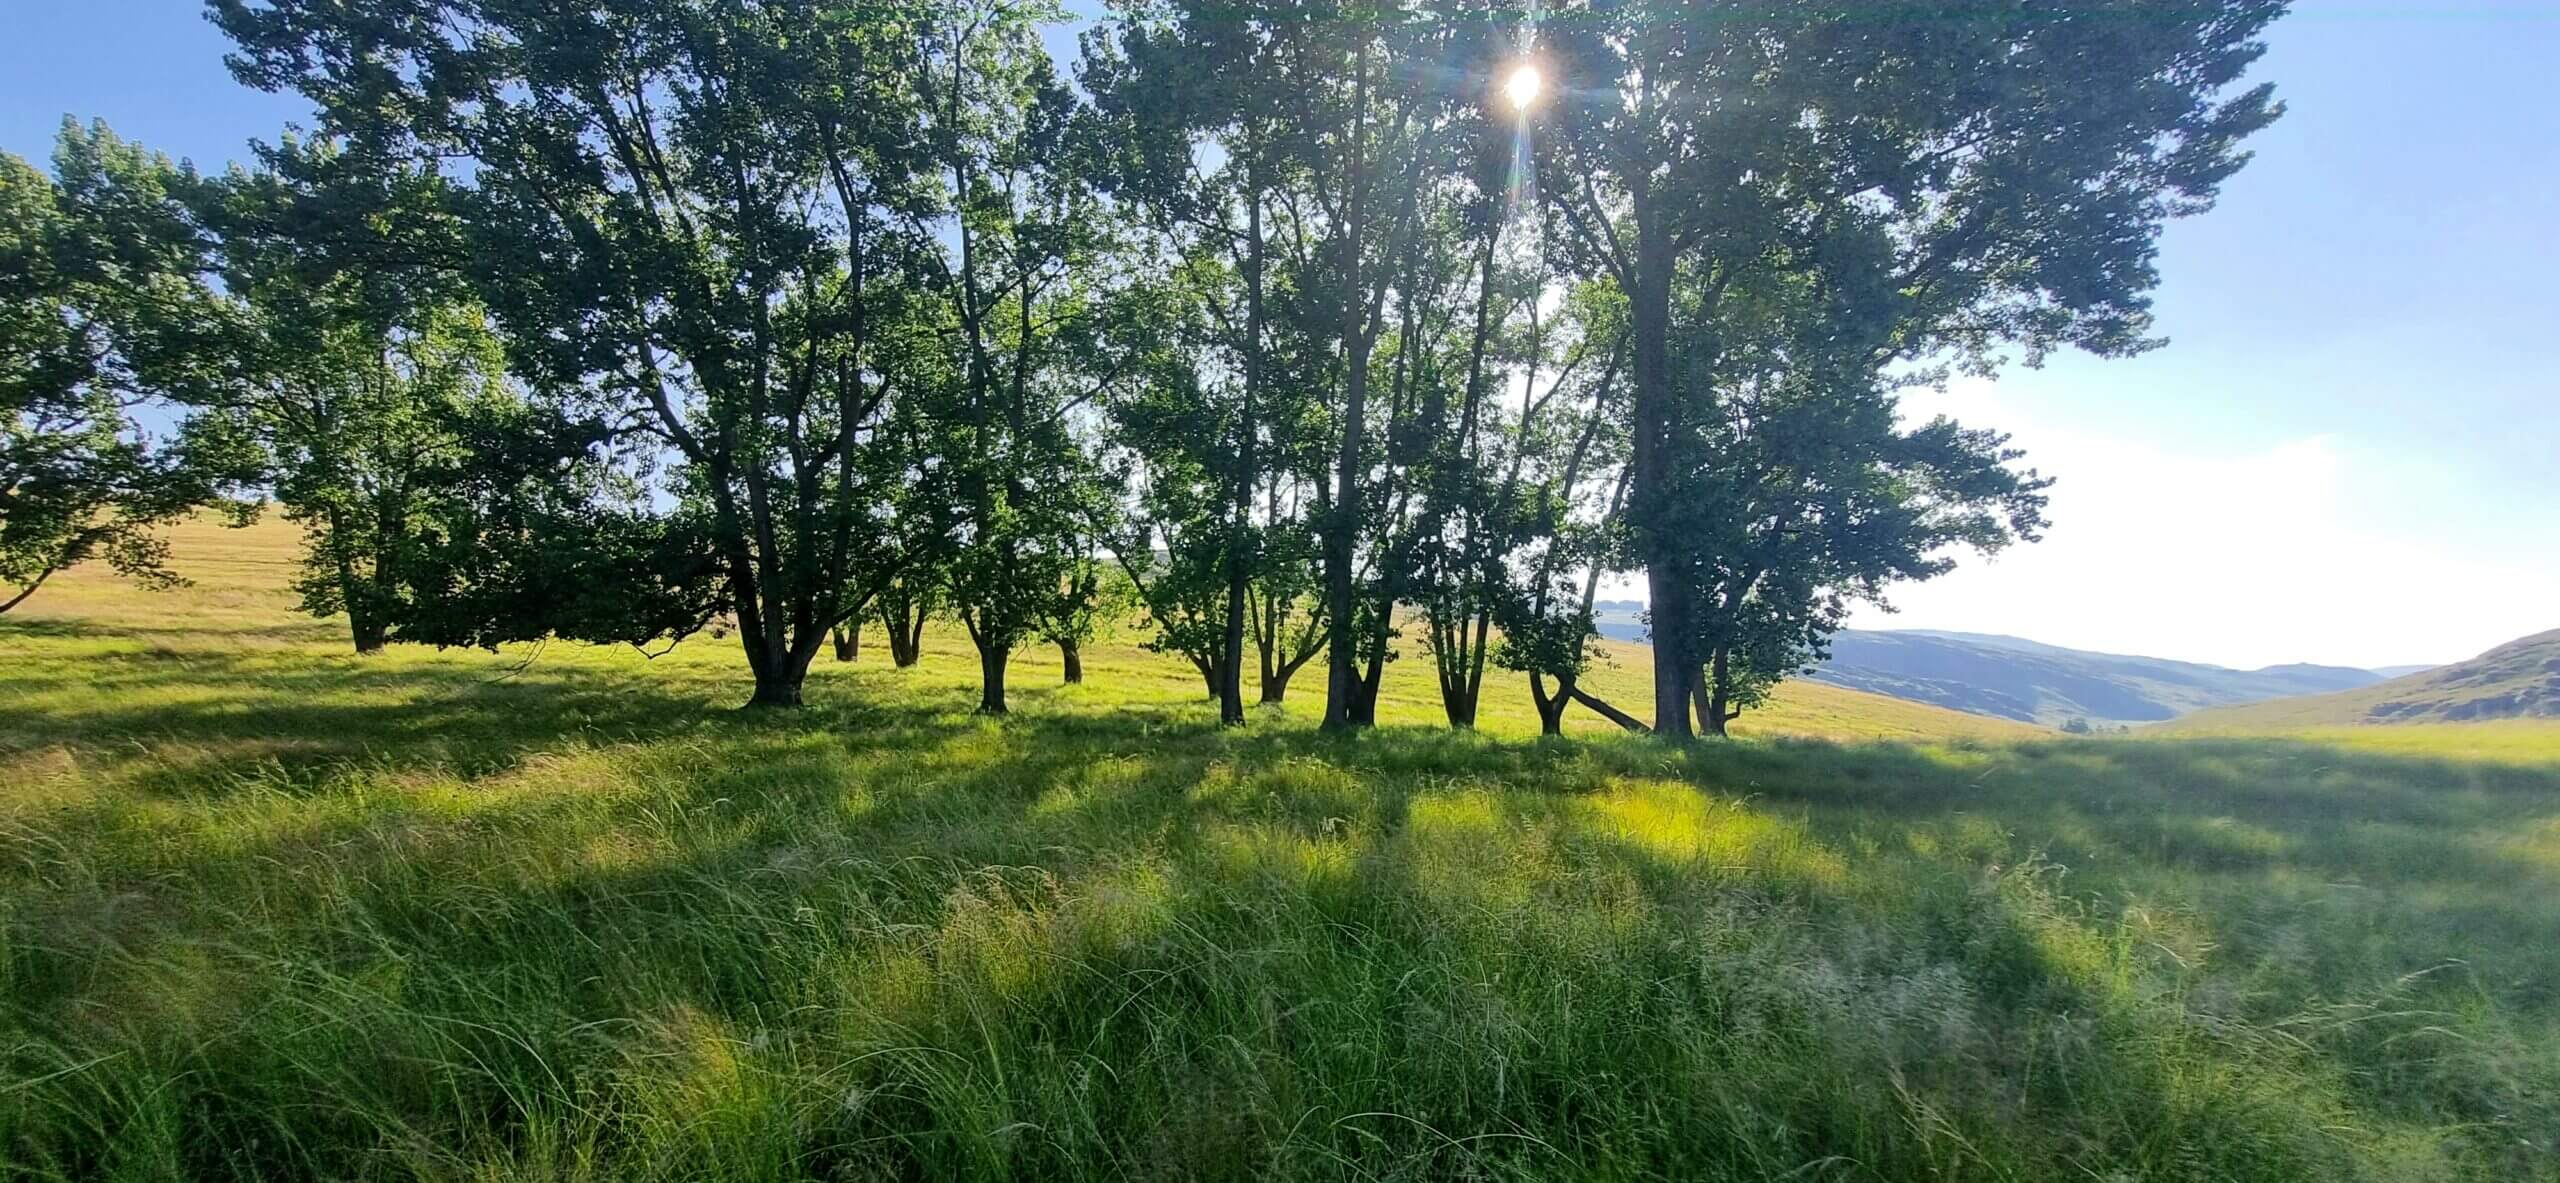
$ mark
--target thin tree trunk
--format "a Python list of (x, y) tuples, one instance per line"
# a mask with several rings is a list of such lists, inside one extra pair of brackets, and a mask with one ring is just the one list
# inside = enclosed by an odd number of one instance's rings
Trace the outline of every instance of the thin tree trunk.
[(921, 637), (924, 625), (924, 615), (902, 597), (895, 605), (884, 601), (879, 611), (887, 633), (894, 665), (899, 669), (913, 668), (920, 658)]
[(1084, 681), (1084, 672), (1079, 644), (1074, 639), (1062, 639), (1056, 642), (1060, 650), (1064, 669), (1063, 682), (1069, 685), (1081, 685)]
[(1740, 717), (1741, 712), (1730, 707), (1730, 648), (1719, 646), (1715, 652), (1707, 674), (1699, 679), (1695, 695), (1700, 734), (1716, 738), (1728, 738), (1729, 724)]
[(1365, 143), (1367, 111), (1367, 45), (1362, 44), (1357, 65), (1350, 140), (1349, 183), (1347, 189), (1347, 281), (1344, 286), (1346, 363), (1343, 432), (1337, 458), (1335, 499), (1324, 541), (1330, 654), (1327, 703), (1322, 726), (1330, 731), (1360, 726), (1356, 703), (1360, 690), (1355, 662), (1355, 557), (1362, 498), (1361, 473), (1371, 341), (1362, 272), (1367, 200)]
[(1251, 503), (1255, 482), (1257, 428), (1255, 417), (1262, 372), (1260, 361), (1262, 316), (1263, 253), (1261, 192), (1252, 175), (1259, 158), (1248, 161), (1248, 216), (1247, 299), (1244, 396), (1239, 418), (1237, 472), (1233, 490), (1232, 519), (1228, 544), (1228, 586), (1219, 693), (1222, 726), (1242, 726), (1246, 720), (1242, 691), (1247, 608), (1250, 592), (1251, 556), (1246, 552)]
[(836, 626), (831, 635), (835, 660), (841, 663), (850, 663), (856, 661), (859, 655), (860, 629), (858, 625)]

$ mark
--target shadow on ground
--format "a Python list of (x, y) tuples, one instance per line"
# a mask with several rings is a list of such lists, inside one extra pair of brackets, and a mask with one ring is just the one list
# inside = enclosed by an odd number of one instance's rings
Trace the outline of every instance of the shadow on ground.
[(2560, 1129), (2549, 1032), (2560, 973), (2560, 768), (2478, 765), (2283, 742), (2107, 742), (1964, 746), (1511, 742), (1421, 729), (1337, 738), (1285, 723), (1224, 732), (1204, 705), (1114, 703), (1097, 691), (1025, 688), (1011, 720), (972, 719), (965, 693), (871, 670), (822, 678), (805, 712), (736, 713), (725, 676), (362, 660), (142, 650), (0, 675), (34, 709), (0, 723), (12, 798), (0, 811), (9, 1069), (24, 1085), (0, 1094), (0, 1144), (30, 1177), (1271, 1177), (2140, 1178), (2530, 1177)]

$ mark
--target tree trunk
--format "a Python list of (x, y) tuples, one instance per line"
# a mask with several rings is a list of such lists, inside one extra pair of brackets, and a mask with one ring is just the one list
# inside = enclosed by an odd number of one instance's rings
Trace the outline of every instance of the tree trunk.
[(1263, 258), (1261, 194), (1254, 170), (1259, 163), (1258, 154), (1248, 161), (1248, 257), (1246, 261), (1247, 300), (1244, 395), (1239, 417), (1238, 454), (1227, 555), (1228, 581), (1219, 696), (1222, 727), (1244, 726), (1246, 719), (1242, 688), (1251, 562), (1245, 547), (1255, 481), (1256, 401), (1261, 381), (1260, 350), (1261, 346)]
[(1005, 682), (1011, 647), (998, 642), (981, 639), (978, 643), (982, 672), (982, 696), (976, 713), (987, 716), (1003, 716), (1008, 714)]
[(1672, 258), (1647, 192), (1640, 190), (1631, 199), (1638, 232), (1635, 284), (1629, 294), (1634, 396), (1631, 402), (1632, 525), (1646, 566), (1653, 647), (1654, 733), (1672, 739), (1690, 739), (1691, 676), (1696, 664), (1691, 621), (1694, 596), (1681, 555), (1682, 541), (1676, 516), (1680, 500), (1673, 486), (1678, 459), (1671, 454), (1678, 386), (1670, 360)]
[[(1583, 704), (1629, 732), (1639, 734), (1647, 734), (1653, 731), (1646, 724), (1612, 705), (1589, 694), (1577, 686), (1566, 692), (1573, 701)], [(1675, 716), (1685, 724), (1687, 717), (1686, 704)]]
[(1379, 647), (1356, 683), (1350, 710), (1350, 721), (1353, 726), (1361, 728), (1374, 728), (1376, 724), (1376, 708), (1382, 682), (1385, 659), (1385, 641), (1381, 639), (1376, 642)]
[(884, 603), (881, 609), (881, 618), (887, 632), (894, 665), (899, 669), (913, 668), (920, 658), (921, 639), (924, 623), (923, 612), (912, 612), (904, 605), (894, 608)]
[[(1476, 724), (1478, 695), (1463, 676), (1463, 665), (1453, 671), (1442, 651), (1435, 649), (1435, 664), (1445, 715), (1452, 729), (1471, 730)], [(1466, 656), (1462, 652), (1458, 658), (1462, 664)]]
[(361, 655), (372, 655), (380, 652), (387, 646), (387, 632), (383, 625), (369, 610), (350, 600), (348, 607), (352, 642), (356, 652)]
[(1452, 729), (1471, 730), (1476, 726), (1477, 708), (1476, 696), (1466, 690), (1453, 688), (1444, 692), (1444, 712)]
[(1248, 571), (1241, 553), (1243, 532), (1240, 527), (1231, 532), (1230, 546), (1231, 550), (1226, 620), (1219, 674), (1212, 692), (1220, 703), (1221, 726), (1242, 726), (1246, 721), (1242, 687)]
[(1323, 540), (1329, 639), (1328, 694), (1322, 728), (1335, 731), (1359, 726), (1356, 703), (1360, 689), (1356, 667), (1355, 569), (1356, 543), (1362, 509), (1366, 404), (1372, 344), (1362, 273), (1368, 195), (1365, 146), (1367, 113), (1367, 46), (1363, 42), (1357, 64), (1350, 142), (1346, 249), (1347, 281), (1342, 285), (1346, 368), (1343, 431), (1336, 459), (1336, 490)]
[(1719, 647), (1713, 656), (1711, 665), (1706, 675), (1698, 679), (1694, 693), (1700, 735), (1717, 738), (1728, 738), (1728, 723), (1739, 716), (1739, 712), (1729, 711), (1729, 648)]
[(754, 695), (747, 705), (752, 708), (770, 708), (793, 709), (804, 705), (802, 679), (786, 674), (757, 677)]
[(357, 575), (342, 515), (334, 506), (327, 515), (329, 533), (324, 542), (332, 554), (342, 603), (349, 618), (352, 644), (359, 655), (378, 653), (386, 644), (386, 629), (373, 609), (369, 585)]
[(1069, 685), (1081, 685), (1084, 681), (1084, 672), (1079, 644), (1074, 639), (1062, 639), (1057, 642), (1061, 655), (1064, 669), (1063, 682)]
[(786, 649), (776, 650), (765, 648), (757, 636), (741, 633), (755, 676), (755, 691), (748, 704), (750, 708), (796, 709), (803, 705), (803, 690), (808, 667), (815, 654), (815, 647), (811, 646), (805, 656)]
[(1546, 691), (1544, 675), (1533, 671), (1530, 676), (1533, 703), (1540, 720), (1542, 736), (1561, 737), (1561, 720), (1573, 699), (1575, 680), (1571, 678), (1559, 678), (1557, 691), (1551, 695)]
[(854, 662), (859, 657), (860, 630), (858, 626), (840, 626), (833, 630), (831, 638), (836, 662), (844, 663)]

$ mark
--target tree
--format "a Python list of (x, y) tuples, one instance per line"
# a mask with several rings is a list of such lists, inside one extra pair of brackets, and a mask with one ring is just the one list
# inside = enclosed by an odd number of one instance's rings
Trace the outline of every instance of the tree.
[(319, 617), (345, 613), (357, 652), (379, 651), (408, 611), (405, 574), (424, 535), (447, 528), (442, 516), (450, 475), (464, 463), (462, 423), (490, 406), (517, 402), (502, 349), (483, 312), (442, 276), (416, 269), (367, 267), (364, 249), (349, 249), (381, 211), (397, 211), (417, 235), (438, 217), (437, 179), (429, 174), (358, 170), (335, 143), (289, 139), (259, 150), (262, 164), (192, 188), (188, 201), (206, 247), (198, 265), (222, 294), (171, 387), (174, 397), (222, 419), (263, 452), (272, 494), (308, 539), (302, 573), (295, 582), (305, 610)]
[(1127, 510), (1108, 546), (1154, 627), (1149, 649), (1183, 657), (1201, 676), (1209, 698), (1222, 702), (1222, 723), (1241, 723), (1241, 711), (1229, 712), (1232, 681), (1221, 613), (1226, 597), (1232, 534), (1225, 473), (1234, 456), (1233, 402), (1204, 372), (1203, 358), (1211, 338), (1201, 303), (1175, 290), (1182, 282), (1198, 282), (1195, 268), (1176, 268), (1174, 285), (1151, 285), (1122, 293), (1122, 301), (1143, 307), (1159, 333), (1155, 345), (1140, 355), (1131, 378), (1107, 403), (1111, 439), (1127, 470)]
[[(1568, 222), (1584, 269), (1613, 278), (1628, 295), (1631, 327), (1632, 529), (1648, 577), (1655, 653), (1654, 728), (1683, 737), (1703, 654), (1693, 613), (1702, 591), (1679, 553), (1706, 501), (1687, 478), (1703, 470), (1696, 428), (1726, 381), (1715, 347), (1723, 293), (1752, 275), (1802, 271), (1844, 246), (1870, 274), (1884, 360), (1950, 358), (1981, 372), (1996, 366), (2003, 345), (2023, 345), (2030, 362), (2063, 345), (2116, 356), (2144, 350), (2158, 230), (2166, 219), (2200, 212), (2246, 157), (2238, 144), (2280, 113), (2266, 85), (2225, 97), (2261, 51), (2257, 34), (2287, 7), (2282, 0), (2199, 0), (2134, 6), (2089, 2), (1947, 8), (1832, 4), (1651, 5), (1590, 2), (1557, 6), (1542, 27), (1539, 53), (1564, 80), (1540, 120), (1546, 195)], [(1675, 291), (1685, 286), (1697, 299), (1675, 318)], [(1674, 339), (1702, 341), (1675, 362)]]
[(912, 668), (920, 660), (923, 629), (939, 603), (935, 585), (911, 573), (891, 580), (877, 596), (878, 613), (889, 640), (893, 663), (898, 670)]
[(1715, 374), (1718, 387), (1687, 399), (1697, 418), (1679, 440), (1694, 469), (1676, 474), (1695, 497), (1677, 553), (1681, 578), (1699, 593), (1686, 608), (1701, 668), (1690, 680), (1698, 730), (1715, 736), (1783, 678), (1820, 657), (1854, 603), (1884, 604), (1891, 584), (1935, 577), (1952, 568), (1951, 547), (1990, 553), (2037, 536), (2050, 481), (2012, 466), (2021, 457), (2002, 436), (1941, 419), (1915, 428), (1899, 425), (1895, 390), (1936, 378), (1928, 371), (1896, 372), (1888, 339), (1896, 293), (1878, 286), (1884, 272), (1867, 264), (1886, 248), (1825, 228), (1820, 246), (1795, 270), (1739, 276), (1708, 291), (1685, 280), (1673, 303), (1682, 324), (1711, 302), (1717, 312), (1713, 334), (1685, 334), (1675, 342), (1675, 369), (1685, 374)]
[[(1602, 578), (1625, 565), (1624, 512), (1630, 473), (1626, 462), (1623, 380), (1627, 333), (1622, 295), (1606, 280), (1580, 286), (1562, 305), (1574, 326), (1580, 358), (1522, 417), (1519, 469), (1529, 477), (1526, 496), (1515, 509), (1509, 537), (1523, 575), (1489, 597), (1503, 636), (1492, 655), (1497, 665), (1526, 673), (1543, 735), (1560, 735), (1564, 712), (1577, 700), (1625, 727), (1635, 720), (1580, 688), (1590, 661), (1588, 643), (1596, 634), (1593, 611)], [(1554, 433), (1545, 443), (1534, 442), (1533, 430)], [(1559, 404), (1542, 416), (1542, 403)], [(1606, 357), (1595, 369), (1588, 358)]]
[(983, 715), (1007, 713), (1005, 676), (1011, 653), (1028, 637), (1074, 635), (1095, 588), (1091, 548), (1114, 508), (1088, 411), (1125, 369), (1114, 334), (1108, 332), (1107, 221), (1086, 181), (1073, 133), (1079, 102), (1054, 75), (1036, 34), (1046, 8), (990, 2), (957, 4), (943, 30), (929, 136), (953, 197), (948, 250), (933, 253), (954, 350), (947, 410), (932, 429), (933, 464), (926, 480), (953, 518), (938, 566), (953, 607), (980, 653)]
[[(1516, 561), (1542, 538), (1553, 537), (1578, 509), (1574, 498), (1587, 494), (1585, 477), (1598, 475), (1594, 450), (1621, 367), (1621, 302), (1599, 285), (1564, 292), (1553, 284), (1538, 251), (1521, 249), (1502, 255), (1508, 212), (1485, 231), (1482, 288), (1467, 346), (1464, 399), (1454, 425), (1431, 432), (1420, 475), (1422, 545), (1416, 578), (1445, 715), (1454, 727), (1473, 727), (1498, 615), (1519, 615), (1525, 578), (1534, 569)], [(1518, 387), (1520, 402), (1516, 411), (1505, 412), (1496, 391), (1498, 386)], [(1540, 305), (1551, 293), (1563, 296), (1555, 324)], [(1512, 321), (1525, 318), (1525, 332), (1511, 331)], [(1525, 579), (1533, 589), (1552, 576)]]
[[(872, 325), (911, 292), (906, 269), (931, 247), (918, 223), (930, 203), (918, 107), (932, 77), (931, 7), (792, 0), (757, 5), (661, 0), (606, 6), (527, 5), (490, 0), (398, 0), (352, 7), (327, 0), (213, 0), (214, 19), (238, 45), (232, 69), (250, 85), (301, 90), (357, 156), (436, 170), (457, 232), (451, 250), (385, 254), (466, 277), (503, 332), (512, 365), (534, 396), (595, 431), (563, 435), (672, 496), (572, 512), (563, 489), (547, 492), (551, 505), (498, 516), (562, 527), (610, 520), (655, 531), (633, 554), (695, 543), (755, 673), (754, 705), (797, 706), (814, 655), (900, 566), (881, 516), (908, 468), (873, 449), (895, 407), (877, 372)], [(550, 623), (620, 640), (660, 620), (541, 619), (542, 605), (499, 596), (484, 605), (538, 614), (534, 621), (446, 621), (445, 635), (502, 636)], [(539, 567), (538, 556), (454, 552), (447, 573)], [(663, 554), (631, 569), (668, 573), (684, 565)], [(527, 538), (547, 555), (563, 540)]]
[(95, 558), (151, 587), (177, 584), (156, 529), (202, 507), (255, 474), (255, 453), (213, 424), (185, 421), (165, 447), (148, 434), (135, 413), (156, 395), (168, 359), (213, 307), (190, 264), (196, 238), (172, 190), (192, 182), (191, 174), (95, 125), (66, 124), (59, 138), (53, 179), (16, 157), (0, 152), (0, 415), (0, 613), (24, 603), (55, 573)]
[(1164, 415), (1141, 406), (1120, 429), (1151, 493), (1135, 506), (1167, 549), (1148, 607), (1202, 672), (1228, 726), (1245, 722), (1245, 645), (1253, 642), (1261, 665), (1261, 701), (1276, 703), (1321, 642), (1321, 613), (1305, 613), (1309, 491), (1327, 472), (1313, 429), (1337, 368), (1327, 356), (1340, 314), (1308, 297), (1327, 220), (1318, 182), (1328, 153), (1317, 141), (1332, 125), (1325, 111), (1304, 101), (1311, 83), (1339, 73), (1333, 24), (1300, 5), (1133, 2), (1117, 3), (1107, 31), (1087, 41), (1082, 78), (1108, 136), (1101, 178), (1174, 278), (1157, 293), (1159, 324), (1182, 326), (1190, 350), (1180, 374), (1159, 370), (1153, 380), (1175, 382), (1196, 414)]

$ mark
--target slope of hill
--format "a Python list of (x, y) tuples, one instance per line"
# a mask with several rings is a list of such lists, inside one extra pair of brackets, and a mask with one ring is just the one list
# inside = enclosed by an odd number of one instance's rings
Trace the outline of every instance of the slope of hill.
[[(320, 661), (346, 661), (343, 618), (323, 622), (298, 613), (290, 587), (300, 552), (299, 529), (273, 516), (238, 530), (202, 517), (170, 531), (174, 568), (194, 584), (168, 593), (142, 589), (99, 566), (68, 571), (0, 621), (0, 647), (14, 630), (98, 632), (116, 644), (180, 653), (212, 648), (235, 654), (242, 646), (304, 649)], [(1839, 740), (2018, 740), (2040, 734), (2034, 726), (1801, 679), (1780, 688), (1772, 701), (1735, 724), (1735, 734)], [(686, 642), (652, 663), (624, 649), (564, 645), (511, 647), (505, 655), (432, 651), (397, 645), (373, 664), (376, 668), (414, 665), (444, 674), (477, 668), (501, 675), (529, 657), (543, 667), (648, 669), (697, 689), (711, 702), (751, 687), (736, 643), (704, 636)], [(1179, 660), (1146, 651), (1135, 628), (1125, 628), (1089, 647), (1084, 657), (1096, 692), (1123, 694), (1142, 704), (1192, 704), (1198, 680)], [(1444, 724), (1428, 655), (1412, 654), (1388, 665), (1380, 701), (1381, 723)], [(1649, 692), (1650, 649), (1642, 644), (1602, 642), (1584, 685), (1601, 698), (1640, 712)], [(1479, 729), (1498, 736), (1534, 735), (1538, 724), (1521, 675), (1492, 669), (1483, 692)], [(957, 623), (927, 630), (927, 664), (917, 677), (957, 687), (977, 678), (974, 654)], [(1010, 681), (1018, 692), (1055, 683), (1060, 667), (1055, 649), (1034, 645), (1017, 654)], [(1312, 716), (1321, 710), (1325, 671), (1320, 661), (1304, 670), (1293, 685), (1284, 716)], [(1605, 735), (1616, 728), (1579, 707), (1567, 715), (1568, 731)], [(823, 660), (813, 673), (812, 695), (829, 692), (819, 680), (835, 666)], [(874, 634), (864, 652), (886, 656), (885, 638)]]
[(2386, 680), (2404, 677), (2414, 674), (2431, 671), (2442, 667), (2436, 665), (2426, 664), (2399, 665), (2375, 667), (2371, 672)]
[(2175, 724), (2176, 729), (2203, 732), (2252, 732), (2369, 724), (2472, 723), (2502, 720), (2560, 720), (2560, 629), (2506, 643), (2471, 660), (2341, 692), (2277, 700), (2199, 713)]
[[(1814, 681), (1992, 717), (2057, 726), (2075, 719), (2108, 724), (2156, 723), (2204, 708), (2358, 688), (2380, 682), (2385, 675), (2359, 669), (2299, 664), (2244, 671), (2197, 663), (2075, 650), (2008, 636), (1923, 630), (1849, 631), (1834, 637), (1830, 659), (1809, 674)], [(1601, 632), (1614, 639), (1640, 640), (1645, 636), (1640, 603), (1618, 601), (1596, 605)]]
[(2157, 722), (2209, 707), (2361, 687), (2381, 680), (2369, 671), (2313, 665), (2283, 665), (2248, 671), (2155, 658), (2079, 651), (2006, 636), (1913, 630), (1880, 632), (1850, 631), (1835, 637), (1830, 659), (1811, 673), (1815, 680), (1998, 717), (2056, 725), (2078, 717), (2096, 723)]

